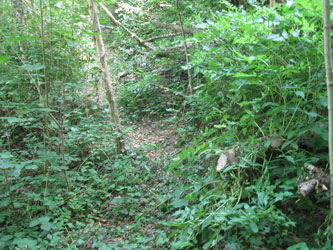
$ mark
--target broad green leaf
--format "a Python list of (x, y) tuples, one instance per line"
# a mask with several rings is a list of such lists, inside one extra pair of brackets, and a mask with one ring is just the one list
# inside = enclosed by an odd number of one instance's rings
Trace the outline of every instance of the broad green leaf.
[(305, 250), (309, 250), (309, 249), (306, 243), (304, 242), (300, 242), (298, 243), (293, 245), (287, 248), (286, 250), (298, 250), (296, 249)]
[(249, 222), (249, 223), (251, 230), (255, 233), (257, 233), (259, 231), (257, 226), (256, 223), (255, 223), (252, 221)]
[(28, 65), (30, 64), (26, 64), (20, 67), (23, 69), (29, 71), (35, 71), (46, 68), (43, 66), (45, 65), (40, 64)]
[(39, 218), (32, 220), (29, 225), (29, 227), (33, 227), (40, 224), (40, 222)]
[(47, 216), (43, 216), (45, 217), (42, 217), (39, 219), (41, 223), (41, 229), (47, 231), (49, 231), (51, 229), (52, 225), (52, 224), (53, 223), (49, 222), (51, 218)]
[(14, 164), (10, 161), (8, 160), (4, 160), (0, 159), (0, 169), (6, 169), (13, 168)]
[(34, 164), (30, 165), (25, 166), (25, 169), (32, 170), (34, 170), (38, 168), (38, 166)]
[(24, 123), (30, 120), (26, 118), (10, 117), (3, 117), (0, 119), (7, 120), (8, 123), (11, 124), (20, 123)]
[(4, 242), (9, 240), (13, 238), (13, 236), (11, 235), (4, 235), (0, 238), (0, 242)]
[(296, 95), (301, 97), (304, 98), (305, 96), (304, 92), (302, 91), (296, 91)]
[(209, 226), (212, 220), (213, 216), (209, 215), (211, 216), (209, 216), (203, 221), (202, 226), (201, 228), (204, 229), (208, 226)]
[(175, 208), (179, 208), (187, 205), (189, 203), (183, 199), (177, 199), (175, 200), (170, 204)]
[(319, 115), (315, 112), (306, 112), (306, 114), (310, 116), (315, 118), (316, 117)]
[(294, 164), (295, 164), (294, 158), (291, 156), (287, 155), (286, 157), (285, 155), (285, 159), (286, 159), (290, 162)]
[(261, 236), (257, 236), (255, 237), (251, 237), (250, 240), (251, 243), (258, 246), (263, 245), (262, 238)]
[(12, 58), (9, 56), (0, 56), (0, 64), (1, 64), (10, 59)]
[(27, 249), (35, 249), (36, 245), (37, 245), (37, 241), (29, 238), (16, 238), (15, 240), (14, 238), (13, 244), (17, 245), (22, 248)]

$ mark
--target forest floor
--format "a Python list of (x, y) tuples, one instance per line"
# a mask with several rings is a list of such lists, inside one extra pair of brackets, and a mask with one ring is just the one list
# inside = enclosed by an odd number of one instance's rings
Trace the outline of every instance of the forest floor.
[(174, 146), (177, 146), (178, 136), (171, 123), (167, 121), (148, 121), (141, 124), (133, 126), (127, 133), (126, 141), (130, 143), (128, 144), (135, 150), (143, 150), (151, 161), (158, 161), (166, 157), (170, 159), (180, 150)]
[[(175, 126), (167, 120), (146, 120), (137, 124), (129, 123), (125, 126), (126, 136), (125, 140), (134, 154), (135, 163), (132, 161), (134, 169), (128, 171), (134, 171), (138, 181), (129, 186), (122, 187), (122, 190), (114, 193), (111, 198), (108, 209), (112, 215), (102, 216), (111, 218), (108, 220), (100, 220), (96, 223), (102, 228), (109, 228), (105, 232), (103, 241), (107, 244), (107, 249), (170, 249), (168, 238), (170, 227), (165, 224), (169, 221), (171, 215), (167, 213), (168, 203), (173, 196), (173, 192), (176, 187), (175, 181), (172, 176), (168, 171), (168, 165), (181, 149), (177, 145), (178, 139), (178, 135), (175, 130)], [(84, 246), (88, 249), (94, 249), (93, 239)]]

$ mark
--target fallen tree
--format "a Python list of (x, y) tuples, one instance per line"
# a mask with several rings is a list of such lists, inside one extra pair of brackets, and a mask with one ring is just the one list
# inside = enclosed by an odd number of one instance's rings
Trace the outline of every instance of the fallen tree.
[[(190, 43), (183, 43), (179, 45), (176, 45), (172, 47), (162, 49), (153, 47), (149, 42), (159, 39), (166, 38), (177, 35), (178, 33), (163, 35), (156, 37), (148, 39), (143, 39), (140, 37), (135, 33), (130, 30), (118, 20), (115, 17), (107, 7), (102, 3), (99, 4), (109, 17), (116, 26), (120, 27), (134, 39), (139, 43), (139, 45), (153, 52), (158, 56), (165, 57), (163, 56), (168, 56), (171, 51), (177, 50), (183, 48), (192, 46), (192, 44)], [(179, 34), (191, 32), (189, 34), (193, 34), (194, 30), (187, 28), (184, 27), (183, 30), (181, 26), (171, 24), (167, 27), (171, 27), (171, 29), (174, 29), (178, 31), (183, 31), (179, 33)], [(142, 51), (138, 51), (138, 53), (145, 55), (149, 55), (150, 53)], [(164, 23), (160, 25), (164, 26)]]

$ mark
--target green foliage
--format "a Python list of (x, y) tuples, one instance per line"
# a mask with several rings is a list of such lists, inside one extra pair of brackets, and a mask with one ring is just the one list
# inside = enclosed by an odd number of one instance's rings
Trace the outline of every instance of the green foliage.
[[(278, 12), (268, 8), (257, 8), (250, 11), (223, 12), (215, 16), (215, 21), (208, 25), (205, 33), (197, 33), (192, 40), (202, 48), (193, 54), (191, 65), (195, 77), (200, 79), (195, 88), (195, 97), (187, 104), (192, 107), (185, 115), (186, 119), (194, 122), (197, 126), (209, 128), (179, 155), (179, 159), (170, 166), (170, 170), (174, 170), (175, 177), (186, 183), (182, 196), (174, 198), (176, 211), (173, 215), (176, 221), (168, 223), (173, 227), (174, 249), (209, 249), (213, 247), (226, 245), (233, 249), (243, 249), (247, 246), (253, 249), (259, 249), (266, 245), (272, 247), (287, 247), (293, 244), (294, 238), (304, 221), (293, 215), (301, 212), (299, 207), (285, 209), (283, 204), (294, 204), (297, 199), (295, 195), (297, 191), (296, 180), (305, 164), (309, 163), (322, 164), (327, 162), (328, 132), (325, 76), (322, 55), (323, 42), (321, 33), (317, 32), (321, 27), (321, 11), (316, 5), (309, 5), (301, 2), (288, 6), (278, 6)], [(216, 157), (223, 150), (237, 145), (240, 149), (239, 162), (228, 167), (219, 174), (215, 175)], [(281, 148), (273, 150), (268, 148), (271, 142), (270, 138), (276, 136), (284, 138)], [(328, 196), (324, 195), (321, 199), (326, 200), (322, 207), (326, 214), (328, 207)], [(303, 242), (295, 245), (291, 249), (307, 245)], [(318, 242), (310, 246), (324, 246)]]
[[(100, 12), (104, 38), (107, 42), (112, 76), (117, 76), (119, 72), (126, 71), (127, 77), (115, 77), (119, 108), (126, 131), (133, 132), (129, 121), (139, 127), (142, 120), (167, 119), (173, 131), (178, 133), (179, 141), (174, 143), (174, 149), (181, 148), (177, 158), (166, 153), (153, 162), (146, 151), (157, 146), (142, 147), (144, 142), (135, 151), (128, 146), (134, 138), (127, 138), (126, 154), (117, 156), (112, 125), (108, 122), (109, 110), (105, 101), (100, 95), (101, 76), (93, 45), (86, 6), (72, 1), (50, 1), (43, 3), (46, 59), (44, 65), (41, 44), (39, 15), (25, 8), (25, 24), (19, 23), (11, 1), (0, 2), (0, 58), (0, 223), (0, 249), (7, 249), (87, 249), (265, 249), (331, 249), (332, 233), (328, 226), (328, 195), (324, 192), (300, 198), (297, 188), (304, 166), (310, 163), (320, 167), (327, 164), (327, 100), (323, 54), (321, 5), (316, 1), (290, 1), (273, 9), (262, 6), (264, 1), (180, 1), (180, 9), (185, 25), (198, 30), (193, 36), (187, 35), (189, 41), (190, 65), (194, 86), (194, 95), (187, 96), (188, 77), (184, 54), (177, 49), (161, 57), (158, 52), (182, 43), (183, 38), (180, 34), (154, 40), (152, 44), (158, 51), (146, 51), (120, 27), (114, 26), (103, 12)], [(173, 32), (157, 26), (151, 21), (178, 24), (177, 13), (173, 1), (138, 1), (126, 1), (136, 9), (123, 9), (111, 1), (105, 2), (119, 21), (143, 39)], [(236, 161), (229, 163), (220, 171), (215, 171), (219, 156), (229, 150), (236, 150)], [(50, 85), (48, 109), (46, 107), (46, 83)], [(277, 138), (282, 142), (277, 148), (271, 146)]]

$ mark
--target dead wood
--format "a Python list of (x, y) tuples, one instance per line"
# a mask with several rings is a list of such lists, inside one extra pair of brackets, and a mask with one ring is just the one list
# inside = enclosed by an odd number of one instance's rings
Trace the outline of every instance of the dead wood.
[[(169, 55), (171, 51), (179, 49), (185, 46), (188, 48), (193, 45), (191, 44), (193, 43), (186, 43), (186, 45), (182, 44), (171, 47), (165, 49), (159, 50), (153, 47), (147, 42), (151, 40), (162, 38), (163, 36), (145, 40), (139, 37), (133, 32), (131, 31), (115, 18), (111, 12), (101, 3), (100, 4), (100, 5), (113, 22), (116, 25), (122, 28), (133, 38), (142, 46), (149, 50), (156, 51), (156, 55), (162, 57), (170, 56)], [(145, 55), (150, 55), (149, 53), (142, 51), (138, 51), (138, 53)], [(182, 31), (181, 26), (175, 25), (172, 26), (177, 27), (180, 29), (177, 31)], [(185, 33), (189, 31), (188, 28), (184, 28), (183, 32)], [(167, 37), (170, 36), (170, 35), (166, 35), (163, 37)], [(177, 34), (173, 34), (171, 35), (176, 35)]]
[[(178, 32), (182, 32), (182, 27), (179, 25), (172, 24), (168, 23), (162, 23), (153, 21), (152, 24), (156, 26), (161, 28), (165, 28), (173, 30)], [(193, 35), (194, 33), (198, 33), (199, 31), (192, 28), (190, 28), (184, 27), (184, 31), (186, 34)]]
[(326, 176), (325, 175), (323, 170), (311, 164), (310, 164), (305, 168), (309, 171), (310, 177), (311, 179), (304, 182), (299, 185), (299, 191), (304, 197), (309, 195), (316, 190), (318, 192), (323, 191), (327, 191), (330, 185), (330, 179)]
[(159, 36), (151, 38), (145, 39), (144, 42), (151, 42), (159, 39), (168, 38), (174, 36), (181, 35), (181, 32), (177, 32), (179, 33), (175, 33), (164, 35)]
[[(172, 51), (184, 48), (184, 44), (182, 43), (183, 44), (175, 45), (175, 46), (164, 49), (157, 52), (156, 55), (159, 56), (163, 57), (164, 56), (168, 56)], [(194, 44), (190, 43), (187, 43), (187, 46), (188, 48), (192, 46)]]
[(129, 73), (130, 72), (124, 71), (119, 73), (118, 72), (117, 78), (121, 79), (122, 78), (126, 77)]
[(301, 184), (300, 183), (299, 189), (300, 193), (305, 197), (312, 193), (314, 190), (315, 192), (316, 187), (318, 184), (318, 180), (314, 179), (312, 179), (308, 181)]
[(99, 4), (110, 18), (113, 22), (113, 23), (122, 28), (133, 38), (142, 46), (148, 49), (152, 49), (150, 45), (145, 42), (144, 40), (139, 37), (133, 32), (131, 31), (115, 18), (111, 12), (101, 3), (99, 3)]

